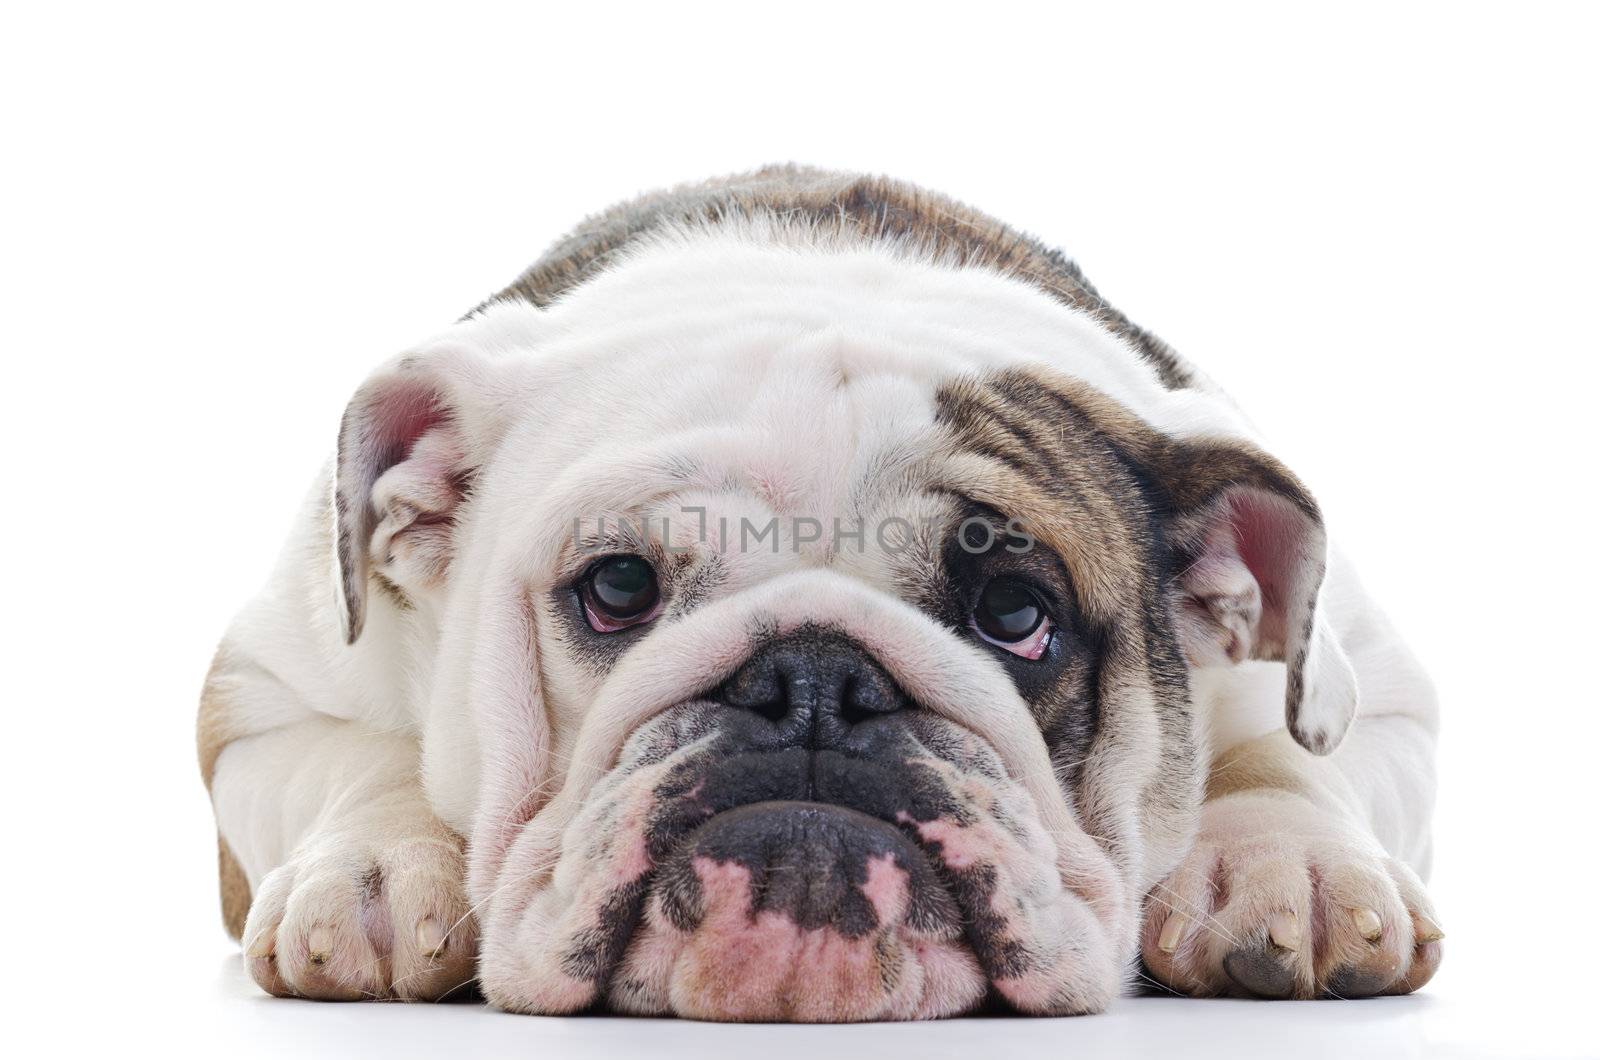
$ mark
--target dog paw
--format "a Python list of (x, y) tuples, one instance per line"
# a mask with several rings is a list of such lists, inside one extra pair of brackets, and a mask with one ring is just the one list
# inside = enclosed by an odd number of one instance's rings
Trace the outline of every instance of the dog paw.
[(1296, 795), (1282, 792), (1247, 792), (1206, 804), (1198, 843), (1178, 868), (1147, 895), (1141, 941), (1142, 958), (1151, 976), (1175, 990), (1197, 996), (1229, 995), (1262, 998), (1352, 998), (1413, 992), (1427, 982), (1440, 964), (1442, 934), (1421, 881), (1408, 866), (1386, 855), (1374, 840)]
[(434, 1001), (469, 983), (474, 977), (478, 935), (464, 893), (464, 861), (460, 839), (433, 821), (429, 828), (358, 830), (310, 838), (286, 864), (264, 877), (252, 904), (242, 939), (247, 970), (262, 988), (273, 995), (332, 1000), (396, 999)]

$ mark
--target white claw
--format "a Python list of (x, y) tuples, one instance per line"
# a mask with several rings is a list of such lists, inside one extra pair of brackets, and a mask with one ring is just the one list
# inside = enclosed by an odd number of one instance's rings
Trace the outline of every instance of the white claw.
[(1355, 926), (1362, 937), (1369, 941), (1378, 941), (1382, 934), (1382, 922), (1377, 913), (1373, 910), (1366, 908), (1359, 908), (1352, 911), (1352, 916)]
[(1444, 933), (1437, 923), (1428, 917), (1418, 914), (1416, 918), (1417, 936), (1417, 943), (1429, 943), (1438, 941), (1444, 938)]
[(1298, 951), (1302, 938), (1297, 917), (1293, 913), (1281, 912), (1273, 915), (1269, 923), (1269, 935), (1273, 943), (1284, 950)]
[(276, 927), (267, 927), (257, 934), (248, 947), (246, 951), (247, 956), (253, 959), (273, 957)]
[(1164, 953), (1171, 954), (1175, 952), (1182, 938), (1185, 925), (1184, 918), (1181, 914), (1172, 913), (1164, 924), (1157, 943), (1159, 949)]
[(319, 926), (311, 931), (307, 939), (308, 955), (310, 962), (314, 965), (326, 964), (332, 955), (333, 943), (332, 931), (326, 927)]

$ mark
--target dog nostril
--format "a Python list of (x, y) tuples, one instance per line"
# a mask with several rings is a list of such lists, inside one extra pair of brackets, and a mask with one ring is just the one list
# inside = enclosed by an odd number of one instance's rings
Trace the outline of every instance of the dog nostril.
[(745, 667), (726, 682), (722, 689), (720, 698), (730, 706), (749, 711), (774, 722), (782, 719), (789, 711), (789, 697), (785, 682), (771, 663), (764, 660), (761, 664)]
[(854, 677), (846, 677), (841, 692), (840, 719), (849, 725), (855, 725), (875, 717), (881, 712), (872, 708), (870, 698), (860, 696), (861, 682)]
[(841, 691), (839, 717), (847, 724), (854, 725), (898, 711), (905, 706), (904, 696), (897, 687), (880, 675), (870, 672), (865, 676), (853, 674), (846, 677)]
[(773, 722), (779, 722), (789, 714), (789, 706), (785, 698), (779, 697), (772, 699), (741, 704), (735, 704), (753, 712)]

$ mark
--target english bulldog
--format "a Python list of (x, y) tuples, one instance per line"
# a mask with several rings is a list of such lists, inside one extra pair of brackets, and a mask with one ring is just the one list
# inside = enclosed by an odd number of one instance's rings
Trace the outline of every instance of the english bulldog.
[(895, 180), (783, 166), (652, 194), (589, 219), (456, 325), (381, 366), (355, 393), (270, 581), (227, 630), (203, 689), (197, 742), (218, 826), (223, 914), (255, 982), (272, 995), (327, 999), (444, 999), (476, 982), (489, 1003), (514, 1012), (670, 1015), (717, 1020), (850, 1021), (929, 1018), (998, 1010), (1037, 1015), (1093, 1014), (1142, 979), (1188, 995), (1347, 999), (1417, 990), (1439, 966), (1441, 931), (1422, 882), (1429, 865), (1437, 704), (1428, 679), (1330, 541), (1318, 503), (1217, 385), (1106, 303), (1063, 255), (961, 203)]

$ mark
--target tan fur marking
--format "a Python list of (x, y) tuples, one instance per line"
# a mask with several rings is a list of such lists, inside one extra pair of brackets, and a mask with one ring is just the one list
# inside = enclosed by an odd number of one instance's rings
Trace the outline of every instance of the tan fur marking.
[(219, 833), (218, 838), (218, 856), (220, 895), (223, 923), (230, 937), (237, 941), (241, 941), (252, 898), (250, 886), (243, 870), (227, 843)]
[(225, 642), (217, 649), (202, 689), (196, 729), (197, 749), (201, 774), (208, 791), (211, 786), (218, 757), (227, 744), (239, 735), (232, 727), (230, 710), (224, 688), (225, 676), (233, 661), (229, 646)]
[[(208, 791), (211, 787), (218, 758), (226, 745), (239, 735), (234, 729), (223, 677), (233, 662), (228, 645), (224, 642), (217, 650), (202, 690), (197, 722), (197, 749), (201, 774)], [(219, 832), (218, 840), (219, 889), (224, 926), (232, 938), (240, 941), (252, 898), (250, 887), (243, 869)]]
[(1308, 752), (1293, 742), (1286, 732), (1280, 730), (1225, 751), (1212, 766), (1207, 780), (1205, 798), (1210, 801), (1243, 791), (1276, 790), (1299, 794), (1311, 794), (1307, 768), (1314, 760)]

